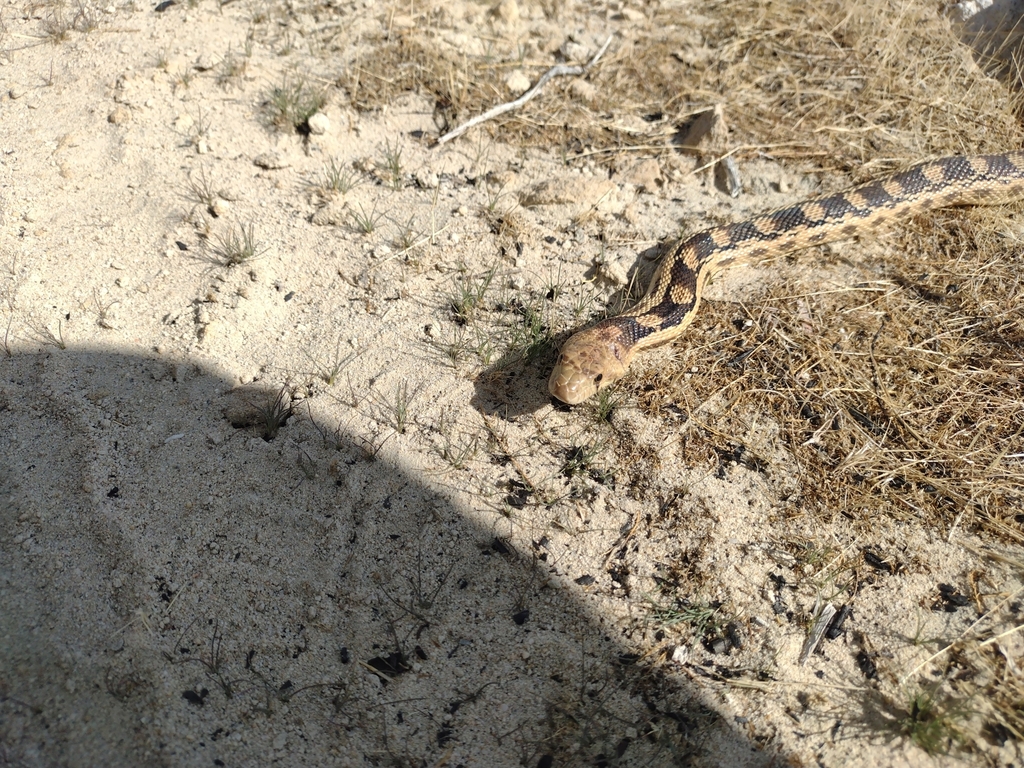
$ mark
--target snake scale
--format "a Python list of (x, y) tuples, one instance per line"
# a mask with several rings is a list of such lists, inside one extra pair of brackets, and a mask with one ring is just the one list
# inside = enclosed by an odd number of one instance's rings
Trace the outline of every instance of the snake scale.
[(1024, 152), (1008, 152), (1003, 154), (948, 157), (918, 164), (905, 171), (837, 193), (825, 195), (760, 215), (742, 222), (715, 227), (674, 243), (658, 268), (644, 297), (632, 308), (571, 336), (562, 348), (549, 381), (550, 394), (568, 404), (580, 403), (623, 376), (636, 353), (675, 339), (692, 322), (708, 279), (726, 266), (743, 264), (768, 256), (780, 256), (810, 246), (848, 238), (876, 226), (930, 209), (953, 206), (995, 204), (1024, 196)]

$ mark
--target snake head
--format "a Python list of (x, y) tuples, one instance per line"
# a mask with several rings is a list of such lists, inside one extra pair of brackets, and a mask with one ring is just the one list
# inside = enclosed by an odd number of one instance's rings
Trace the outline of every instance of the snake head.
[(573, 335), (563, 346), (549, 380), (549, 393), (570, 406), (582, 402), (625, 375), (629, 362), (627, 349), (617, 342), (600, 325)]

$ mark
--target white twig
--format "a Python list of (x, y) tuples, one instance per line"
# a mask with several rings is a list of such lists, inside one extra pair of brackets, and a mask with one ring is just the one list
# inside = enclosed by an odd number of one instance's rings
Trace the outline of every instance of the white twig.
[(538, 94), (547, 81), (554, 77), (563, 76), (576, 76), (584, 74), (595, 65), (606, 51), (614, 37), (610, 35), (605, 42), (590, 61), (582, 66), (557, 65), (544, 73), (533, 87), (517, 99), (497, 106), (459, 126), (438, 138), (434, 146), (439, 146), (461, 135), (473, 127), (507, 112), (517, 109)]

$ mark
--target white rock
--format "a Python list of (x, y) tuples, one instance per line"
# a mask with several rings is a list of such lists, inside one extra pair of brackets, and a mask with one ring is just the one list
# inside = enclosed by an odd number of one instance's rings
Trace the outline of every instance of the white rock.
[(510, 92), (517, 96), (527, 91), (531, 86), (531, 82), (527, 76), (521, 71), (514, 71), (506, 78), (505, 83)]
[(307, 121), (310, 133), (314, 135), (324, 135), (330, 128), (330, 120), (323, 112), (315, 112)]
[(585, 45), (569, 38), (560, 48), (560, 51), (567, 61), (578, 63), (584, 63), (588, 61), (590, 57), (590, 49)]
[(415, 179), (418, 185), (424, 189), (433, 189), (437, 187), (439, 183), (439, 178), (437, 174), (428, 169), (421, 169), (415, 173)]
[(690, 655), (689, 647), (681, 645), (674, 648), (671, 659), (675, 663), (681, 665), (685, 664), (689, 661)]

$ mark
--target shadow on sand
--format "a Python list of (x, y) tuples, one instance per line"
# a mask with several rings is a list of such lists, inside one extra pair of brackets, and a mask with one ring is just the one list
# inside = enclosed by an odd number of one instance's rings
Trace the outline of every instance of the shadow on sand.
[(398, 463), (394, 442), (372, 447), (303, 406), (271, 442), (229, 425), (223, 414), (229, 383), (215, 372), (188, 364), (96, 351), (69, 350), (0, 360), (0, 757), (13, 765), (230, 765), (279, 764), (402, 765), (766, 765), (772, 762), (733, 722), (727, 722), (685, 682), (633, 657), (627, 645), (563, 587), (543, 537), (519, 553), (438, 489), (436, 481)]

